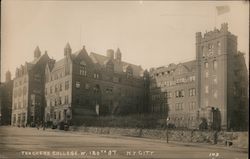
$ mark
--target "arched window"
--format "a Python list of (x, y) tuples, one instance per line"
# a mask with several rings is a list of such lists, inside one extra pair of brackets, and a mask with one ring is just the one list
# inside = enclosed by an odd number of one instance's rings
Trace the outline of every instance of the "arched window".
[(213, 63), (213, 69), (216, 70), (217, 69), (217, 65), (218, 65), (216, 60), (214, 60)]

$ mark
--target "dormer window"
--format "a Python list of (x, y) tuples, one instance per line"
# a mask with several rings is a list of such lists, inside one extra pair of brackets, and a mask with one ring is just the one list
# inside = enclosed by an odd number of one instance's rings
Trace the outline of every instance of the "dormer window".
[(126, 68), (126, 72), (127, 78), (132, 78), (133, 76), (133, 68), (132, 70), (131, 66), (129, 66)]

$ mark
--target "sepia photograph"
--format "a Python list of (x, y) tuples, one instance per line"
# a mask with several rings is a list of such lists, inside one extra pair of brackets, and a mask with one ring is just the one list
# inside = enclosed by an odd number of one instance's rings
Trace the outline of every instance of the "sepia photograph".
[(108, 1), (104, 0), (1, 0), (0, 103), (0, 159), (186, 159), (248, 159), (249, 137), (249, 1), (238, 1), (175, 1), (161, 0), (157, 1), (149, 0)]

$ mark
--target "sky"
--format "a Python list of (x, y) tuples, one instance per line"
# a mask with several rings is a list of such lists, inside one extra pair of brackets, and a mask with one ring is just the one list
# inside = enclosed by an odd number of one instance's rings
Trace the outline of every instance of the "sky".
[[(122, 55), (122, 59), (127, 62), (140, 65), (145, 69), (167, 65), (171, 63), (179, 63), (195, 59), (195, 33), (200, 32), (204, 33), (214, 29), (214, 27), (220, 28), (222, 23), (227, 22), (229, 26), (229, 31), (238, 36), (238, 50), (246, 53), (246, 61), (248, 67), (249, 51), (249, 4), (245, 1), (161, 1), (66, 1), (62, 1), (4, 0), (0, 2), (2, 6), (1, 13), (1, 53), (2, 64), (1, 69), (2, 75), (1, 80), (4, 81), (6, 71), (10, 70), (13, 78), (14, 76), (16, 67), (33, 60), (33, 53), (37, 45), (43, 53), (47, 50), (49, 56), (54, 59), (58, 60), (64, 57), (63, 50), (68, 41), (70, 44), (73, 52), (81, 49), (84, 45), (88, 53), (93, 52), (106, 55), (106, 49), (115, 49), (120, 48)], [(216, 6), (223, 6), (223, 4), (229, 6), (230, 12), (217, 16)]]

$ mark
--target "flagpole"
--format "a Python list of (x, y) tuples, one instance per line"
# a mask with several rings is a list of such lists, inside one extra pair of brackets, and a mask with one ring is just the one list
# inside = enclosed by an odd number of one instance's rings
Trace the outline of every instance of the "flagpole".
[(217, 10), (215, 6), (214, 11), (214, 27), (217, 27), (217, 14), (216, 16)]

